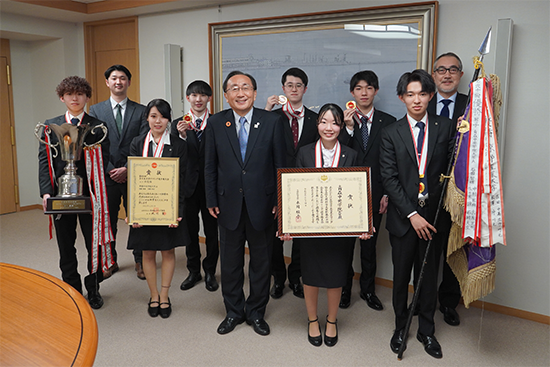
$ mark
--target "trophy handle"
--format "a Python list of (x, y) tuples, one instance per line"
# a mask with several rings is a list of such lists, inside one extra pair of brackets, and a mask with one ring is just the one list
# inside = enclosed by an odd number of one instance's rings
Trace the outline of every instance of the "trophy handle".
[(53, 149), (54, 151), (53, 158), (57, 157), (58, 153), (56, 147), (59, 143), (59, 142), (52, 144), (45, 141), (41, 138), (39, 132), (41, 128), (46, 129), (48, 128), (48, 126), (40, 122), (39, 121), (34, 130), (34, 133), (37, 139), (41, 142)]
[(100, 144), (106, 139), (108, 130), (104, 125), (103, 123), (95, 126), (91, 129), (91, 133), (95, 135), (96, 134), (95, 129), (98, 128), (102, 129), (104, 134), (100, 141), (97, 142), (91, 145), (89, 145), (84, 142), (83, 141), (83, 145), (86, 147), (89, 147), (94, 145), (98, 145)]

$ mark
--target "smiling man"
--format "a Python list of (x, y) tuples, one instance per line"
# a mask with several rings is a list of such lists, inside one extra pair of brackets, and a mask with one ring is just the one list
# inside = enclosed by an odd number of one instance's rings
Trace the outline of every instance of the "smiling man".
[(459, 116), (463, 113), (467, 103), (467, 96), (458, 92), (460, 81), (464, 73), (462, 63), (459, 57), (455, 53), (449, 52), (439, 56), (435, 62), (432, 75), (436, 84), (437, 92), (428, 105), (428, 112), (450, 118), (456, 123)]
[[(271, 332), (264, 316), (269, 297), (270, 271), (277, 197), (276, 182), (276, 170), (285, 166), (285, 149), (282, 123), (278, 115), (253, 107), (257, 92), (256, 80), (250, 75), (239, 71), (232, 71), (226, 78), (223, 84), (224, 95), (231, 108), (220, 112), (210, 117), (206, 130), (205, 179), (206, 203), (211, 215), (218, 219), (220, 235), (220, 253), (222, 293), (226, 310), (226, 317), (218, 327), (218, 334), (227, 334), (244, 321), (253, 326), (255, 332), (261, 335), (267, 335)], [(249, 268), (250, 293), (246, 300), (243, 292), (245, 243), (247, 241), (250, 255)]]

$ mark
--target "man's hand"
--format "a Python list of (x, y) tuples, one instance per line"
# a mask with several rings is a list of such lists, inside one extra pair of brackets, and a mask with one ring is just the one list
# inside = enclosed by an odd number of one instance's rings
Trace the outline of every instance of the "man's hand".
[(348, 129), (353, 130), (355, 122), (354, 123), (353, 115), (354, 115), (356, 110), (354, 109), (346, 109), (344, 112), (344, 121)]
[(119, 167), (121, 168), (117, 168), (113, 169), (109, 172), (110, 178), (114, 181), (118, 183), (125, 183), (127, 179), (127, 168), (125, 167)]
[(387, 212), (388, 202), (388, 197), (389, 196), (385, 195), (381, 198), (379, 210), (379, 214), (383, 214)]
[[(179, 224), (180, 223), (175, 223), (177, 224), (171, 224), (170, 223), (169, 228), (177, 228)], [(177, 222), (181, 222), (182, 218), (183, 217), (178, 217), (177, 220)]]
[(186, 131), (191, 129), (189, 123), (188, 123), (183, 120), (180, 120), (177, 125), (177, 129), (181, 138), (185, 139), (187, 138), (186, 133), (187, 135)]
[(211, 207), (213, 208), (208, 208), (210, 215), (217, 219), (220, 212), (219, 207)]
[[(367, 233), (363, 233), (359, 238), (361, 240), (367, 240), (373, 237), (373, 235)], [(376, 231), (375, 227), (373, 227), (373, 233), (377, 232)]]
[(268, 98), (266, 104), (265, 110), (270, 111), (272, 110), (274, 106), (279, 105), (279, 98), (277, 95), (273, 95), (269, 97)]
[(410, 217), (411, 224), (415, 230), (418, 236), (426, 241), (431, 240), (432, 236), (431, 232), (437, 233), (437, 230), (420, 215), (417, 213)]
[(50, 194), (44, 194), (43, 197), (43, 209), (45, 213), (47, 206), (47, 200), (50, 196)]

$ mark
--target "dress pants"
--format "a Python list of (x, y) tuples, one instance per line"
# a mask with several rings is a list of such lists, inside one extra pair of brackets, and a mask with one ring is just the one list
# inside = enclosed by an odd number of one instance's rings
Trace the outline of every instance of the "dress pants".
[[(271, 274), (273, 275), (275, 284), (284, 284), (287, 278), (287, 270), (284, 258), (284, 252), (283, 241), (276, 237), (274, 237), (272, 264)], [(289, 283), (295, 284), (299, 284), (301, 276), (300, 257), (300, 247), (299, 238), (292, 239), (291, 262), (288, 266), (288, 277)]]
[(200, 258), (201, 258), (199, 239), (199, 231), (200, 227), (199, 218), (199, 212), (201, 216), (206, 240), (206, 256), (203, 260), (202, 265), (205, 273), (215, 274), (219, 255), (218, 232), (217, 219), (211, 216), (206, 206), (206, 200), (205, 196), (204, 185), (199, 183), (191, 197), (185, 199), (186, 222), (190, 237), (190, 243), (186, 245), (187, 267), (190, 273), (199, 273), (201, 266)]
[(80, 224), (82, 234), (85, 242), (87, 253), (87, 266), (89, 274), (84, 279), (85, 289), (95, 291), (99, 290), (99, 284), (103, 279), (103, 274), (101, 268), (101, 256), (98, 272), (94, 273), (90, 273), (92, 270), (92, 255), (91, 251), (92, 243), (92, 214), (63, 214), (58, 219), (54, 218), (53, 222), (55, 227), (57, 241), (60, 257), (59, 265), (62, 273), (62, 279), (82, 294), (82, 287), (81, 278), (78, 269), (77, 251), (75, 246), (77, 235), (76, 231), (77, 223), (77, 217)]
[[(271, 225), (266, 229), (258, 231), (252, 226), (244, 200), (238, 227), (234, 230), (230, 230), (220, 225), (220, 251), (222, 291), (227, 317), (241, 318), (249, 320), (264, 319), (266, 306), (269, 300), (270, 269), (273, 241), (273, 229)], [(249, 263), (249, 295), (246, 300), (243, 292), (245, 256), (245, 242), (248, 242), (250, 258)]]

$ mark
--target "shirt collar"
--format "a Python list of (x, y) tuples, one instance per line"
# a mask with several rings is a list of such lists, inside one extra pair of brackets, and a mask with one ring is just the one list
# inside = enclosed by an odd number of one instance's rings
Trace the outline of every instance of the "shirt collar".
[(437, 103), (439, 103), (443, 100), (447, 99), (452, 101), (454, 104), (456, 101), (456, 100), (458, 92), (455, 92), (451, 97), (447, 98), (442, 97), (439, 93), (435, 94), (437, 95)]
[(123, 110), (126, 108), (126, 103), (127, 105), (128, 98), (126, 98), (122, 101), (120, 103), (115, 101), (111, 96), (110, 98), (111, 106), (113, 110), (114, 110), (117, 104), (121, 104), (120, 105)]

